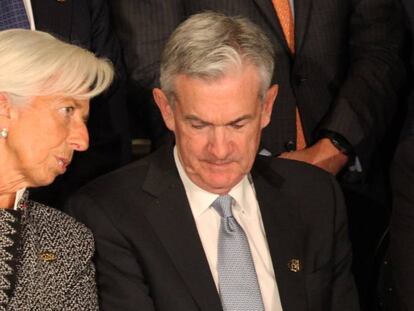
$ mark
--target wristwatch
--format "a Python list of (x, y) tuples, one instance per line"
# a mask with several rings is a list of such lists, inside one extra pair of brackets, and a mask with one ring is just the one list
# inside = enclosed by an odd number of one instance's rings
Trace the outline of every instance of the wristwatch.
[(353, 148), (349, 142), (341, 135), (335, 132), (327, 130), (322, 130), (319, 136), (321, 138), (328, 138), (335, 147), (342, 153), (348, 156), (349, 157), (353, 157), (355, 154)]

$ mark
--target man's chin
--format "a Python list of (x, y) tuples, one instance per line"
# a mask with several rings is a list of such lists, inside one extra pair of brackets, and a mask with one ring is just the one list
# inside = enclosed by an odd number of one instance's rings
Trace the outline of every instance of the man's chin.
[(225, 194), (229, 192), (235, 185), (237, 185), (241, 178), (239, 179), (234, 178), (230, 179), (226, 178), (226, 179), (221, 178), (224, 176), (209, 176), (206, 180), (206, 187), (209, 188), (204, 190), (206, 190), (213, 193), (220, 194)]
[(227, 170), (231, 168), (234, 163), (235, 162), (226, 162), (222, 163), (210, 162), (205, 162), (210, 170)]

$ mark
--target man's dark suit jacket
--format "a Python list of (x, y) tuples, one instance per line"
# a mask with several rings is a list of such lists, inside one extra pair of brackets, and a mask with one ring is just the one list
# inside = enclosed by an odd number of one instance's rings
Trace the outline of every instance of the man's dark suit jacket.
[(128, 121), (126, 109), (125, 92), (125, 75), (120, 47), (114, 33), (111, 28), (109, 12), (106, 0), (67, 0), (63, 1), (51, 0), (31, 0), (36, 29), (51, 33), (63, 40), (83, 47), (93, 52), (98, 56), (110, 59), (114, 65), (116, 72), (115, 80), (111, 88), (102, 95), (92, 100), (90, 108), (90, 117), (88, 123), (88, 127), (90, 138), (90, 148), (85, 152), (76, 155), (66, 174), (57, 178), (53, 185), (39, 190), (34, 190), (34, 199), (52, 206), (57, 207), (71, 193), (87, 182), (103, 174), (120, 167), (131, 160), (131, 141), (129, 135)]
[(399, 311), (405, 311), (414, 310), (414, 213), (414, 85), (411, 80), (414, 75), (414, 2), (409, 0), (402, 0), (405, 10), (406, 20), (406, 24), (411, 40), (408, 49), (410, 60), (410, 76), (408, 88), (410, 92), (406, 102), (408, 112), (406, 116), (405, 125), (401, 134), (401, 138), (396, 151), (391, 169), (391, 182), (393, 190), (393, 206), (390, 231), (390, 249), (392, 268), (394, 292), (395, 298), (392, 310)]
[[(353, 146), (361, 161), (365, 174), (373, 162), (371, 157), (389, 125), (396, 105), (397, 93), (403, 77), (403, 67), (398, 54), (403, 34), (399, 9), (394, 0), (294, 0), (296, 56), (290, 53), (271, 0), (155, 0), (149, 1), (119, 0), (111, 2), (130, 77), (140, 87), (149, 90), (159, 85), (159, 74), (160, 54), (169, 36), (176, 26), (190, 15), (202, 11), (209, 10), (247, 17), (260, 26), (267, 34), (275, 49), (275, 68), (273, 82), (279, 84), (279, 93), (275, 104), (271, 122), (262, 134), (262, 145), (275, 155), (295, 148), (296, 135), (295, 116), (295, 104), (300, 110), (307, 144), (313, 144), (322, 130), (329, 130), (340, 134)], [(155, 119), (153, 115), (146, 115), (147, 119)], [(149, 112), (159, 113), (152, 107)], [(160, 117), (158, 124), (163, 124)]]
[[(221, 311), (221, 304), (197, 230), (187, 198), (173, 159), (172, 148), (165, 146), (148, 157), (98, 179), (84, 188), (70, 200), (67, 206), (68, 212), (84, 223), (93, 231), (96, 242), (96, 257), (97, 279), (101, 310), (126, 311), (132, 310), (187, 311), (196, 310)], [(345, 206), (339, 187), (332, 176), (314, 167), (294, 161), (259, 157), (256, 161), (252, 173), (253, 180), (261, 212), (284, 311), (352, 311), (359, 310), (356, 291), (350, 270), (351, 260), (351, 249), (348, 237)], [(289, 262), (293, 259), (300, 260), (300, 271), (294, 272), (289, 269)]]
[[(414, 260), (414, 130), (410, 135), (405, 137), (398, 145), (391, 170), (391, 180), (393, 188), (393, 206), (390, 231), (390, 249), (392, 268), (393, 282), (395, 298), (394, 305), (392, 310), (399, 311), (407, 311), (414, 310), (414, 270), (413, 266)], [(414, 115), (412, 115), (411, 122), (412, 129), (414, 127)]]

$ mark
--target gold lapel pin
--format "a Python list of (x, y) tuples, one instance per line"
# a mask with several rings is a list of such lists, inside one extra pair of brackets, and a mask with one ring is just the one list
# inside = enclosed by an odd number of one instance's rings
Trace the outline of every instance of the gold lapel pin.
[(45, 262), (51, 262), (56, 261), (57, 257), (58, 256), (54, 253), (49, 251), (45, 251), (41, 253), (40, 252), (39, 257), (40, 259)]
[(288, 263), (288, 267), (291, 272), (299, 272), (301, 270), (301, 266), (300, 261), (299, 259), (290, 259)]

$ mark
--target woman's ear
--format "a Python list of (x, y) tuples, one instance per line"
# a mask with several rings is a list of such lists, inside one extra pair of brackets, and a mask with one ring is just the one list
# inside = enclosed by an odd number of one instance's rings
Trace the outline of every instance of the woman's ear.
[(8, 119), (10, 118), (11, 110), (11, 106), (8, 98), (5, 93), (1, 93), (0, 91), (0, 120), (5, 118)]

